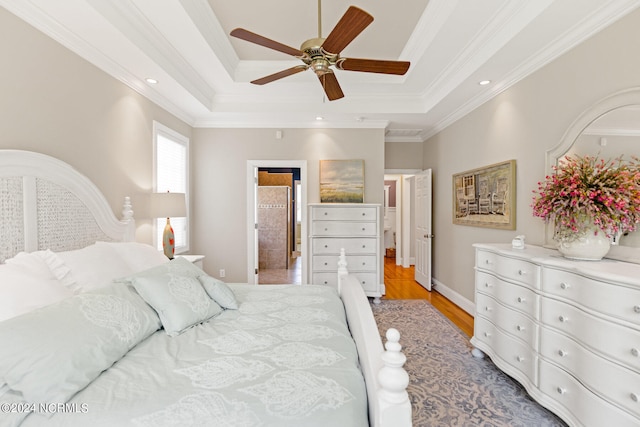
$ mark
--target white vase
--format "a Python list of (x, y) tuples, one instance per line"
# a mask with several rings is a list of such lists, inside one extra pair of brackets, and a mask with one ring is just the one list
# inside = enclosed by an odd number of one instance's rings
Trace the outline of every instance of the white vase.
[(610, 251), (610, 239), (602, 230), (598, 230), (598, 234), (595, 234), (595, 228), (591, 228), (582, 233), (582, 235), (571, 240), (564, 239), (558, 242), (558, 251), (566, 258), (580, 260), (600, 260)]

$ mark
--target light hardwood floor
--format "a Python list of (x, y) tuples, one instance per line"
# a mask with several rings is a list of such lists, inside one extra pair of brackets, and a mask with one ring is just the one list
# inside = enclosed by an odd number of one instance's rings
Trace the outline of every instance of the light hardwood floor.
[(441, 312), (465, 333), (471, 337), (473, 334), (473, 317), (436, 291), (428, 291), (414, 280), (415, 271), (413, 266), (409, 268), (404, 268), (395, 264), (395, 259), (384, 257), (384, 282), (386, 290), (386, 294), (382, 299), (425, 299)]

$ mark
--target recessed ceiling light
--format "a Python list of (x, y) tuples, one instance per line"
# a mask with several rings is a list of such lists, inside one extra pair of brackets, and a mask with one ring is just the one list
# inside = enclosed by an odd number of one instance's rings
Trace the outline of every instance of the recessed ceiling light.
[(320, 116), (316, 116), (315, 118), (317, 121), (321, 121), (324, 120), (324, 117)]
[(484, 85), (482, 86), (490, 84), (492, 82), (489, 80), (483, 80), (481, 81), (477, 84), (482, 85)]
[(158, 80), (151, 78), (146, 78), (145, 81), (150, 84), (157, 84), (158, 82)]

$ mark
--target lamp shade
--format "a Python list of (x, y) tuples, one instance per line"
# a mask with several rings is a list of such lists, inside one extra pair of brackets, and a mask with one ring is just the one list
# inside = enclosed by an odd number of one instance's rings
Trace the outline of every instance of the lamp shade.
[(150, 215), (154, 218), (186, 217), (186, 199), (184, 193), (177, 193), (165, 192), (163, 193), (152, 193), (150, 200)]

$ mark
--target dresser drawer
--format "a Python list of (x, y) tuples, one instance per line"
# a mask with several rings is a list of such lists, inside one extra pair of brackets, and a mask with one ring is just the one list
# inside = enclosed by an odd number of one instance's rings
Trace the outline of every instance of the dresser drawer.
[[(537, 384), (537, 370), (538, 360), (537, 353), (526, 344), (502, 332), (486, 318), (478, 314), (474, 320), (474, 339), (483, 343), (494, 351), (497, 357), (524, 375), (532, 384)], [(508, 368), (500, 367), (507, 372), (513, 375)], [(501, 364), (493, 358), (494, 363)]]
[(328, 206), (324, 207), (320, 206), (314, 206), (312, 210), (311, 220), (318, 220), (347, 221), (359, 220), (372, 221), (377, 221), (377, 208), (372, 206), (366, 207), (355, 207), (351, 208), (343, 207), (334, 207)]
[(597, 390), (606, 399), (616, 403), (636, 415), (640, 417), (640, 374), (616, 364), (605, 360), (563, 335), (542, 327), (541, 333), (540, 350), (541, 355), (548, 359), (552, 360), (581, 381), (584, 385), (593, 390)]
[(538, 313), (539, 296), (529, 289), (509, 282), (506, 282), (497, 277), (487, 273), (478, 271), (476, 275), (476, 286), (477, 292), (491, 295), (504, 304), (520, 311), (532, 317), (536, 318)]
[(326, 285), (331, 286), (337, 289), (338, 279), (337, 272), (327, 272), (323, 273), (312, 273), (312, 279), (311, 283), (315, 285)]
[(482, 250), (478, 250), (476, 256), (476, 268), (488, 271), (496, 274), (503, 278), (525, 284), (535, 289), (539, 289), (540, 273), (540, 267), (537, 265), (528, 261), (502, 256), (492, 252)]
[[(377, 271), (377, 257), (374, 255), (346, 255), (347, 265), (347, 269), (351, 272), (361, 271), (368, 272), (373, 272)], [(336, 255), (314, 255), (312, 258), (312, 271), (337, 271), (337, 266), (339, 257)]]
[(541, 298), (541, 320), (544, 324), (560, 330), (565, 334), (584, 344), (604, 357), (613, 359), (635, 371), (640, 371), (640, 331), (600, 319), (566, 303), (547, 298)]
[(635, 289), (623, 286), (605, 283), (570, 272), (545, 267), (543, 271), (542, 290), (566, 299), (598, 312), (634, 323), (640, 328), (640, 289)]
[(312, 236), (352, 236), (356, 237), (363, 236), (370, 236), (374, 237), (378, 235), (377, 223), (371, 222), (361, 222), (315, 221), (312, 224)]
[[(375, 273), (367, 273), (362, 272), (358, 273), (351, 273), (357, 277), (365, 292), (370, 292), (375, 293), (378, 289), (379, 285), (376, 280), (377, 274)], [(321, 285), (325, 285), (333, 287), (337, 289), (338, 283), (337, 273), (333, 272), (329, 272), (323, 273), (312, 273), (312, 284)]]
[(492, 298), (486, 295), (478, 293), (476, 296), (476, 314), (485, 317), (504, 331), (520, 339), (531, 346), (536, 350), (538, 339), (538, 327), (534, 321), (529, 317), (519, 312), (508, 308), (500, 304)]
[[(541, 360), (540, 365), (540, 382), (539, 387), (542, 392), (550, 398), (553, 403), (554, 409), (558, 404), (565, 408), (568, 413), (582, 425), (589, 427), (611, 426), (622, 427), (637, 427), (640, 423), (639, 419), (615, 407), (591, 392), (583, 386), (571, 375), (548, 362)], [(561, 413), (566, 411), (557, 411)]]
[(371, 253), (375, 254), (377, 251), (378, 240), (374, 238), (312, 238), (312, 250), (314, 254), (339, 254), (341, 248), (344, 248), (346, 254), (362, 254)]

